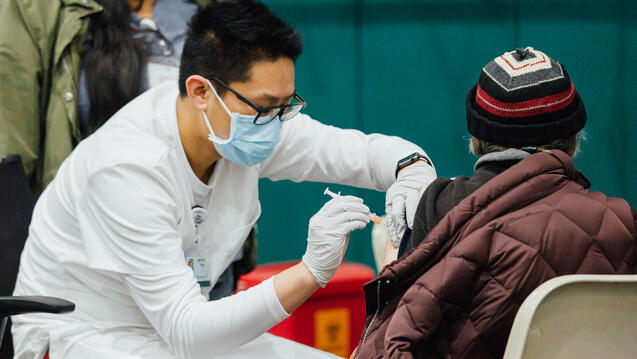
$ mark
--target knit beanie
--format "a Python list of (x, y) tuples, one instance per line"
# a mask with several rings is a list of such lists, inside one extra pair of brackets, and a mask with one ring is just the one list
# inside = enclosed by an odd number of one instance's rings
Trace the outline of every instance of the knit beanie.
[(586, 124), (586, 115), (583, 103), (574, 86), (564, 66), (540, 51), (528, 47), (503, 54), (487, 64), (482, 71), (477, 84), (470, 91), (466, 99), (468, 131), (475, 137), (492, 144), (509, 147), (537, 146), (547, 144), (556, 139), (567, 138), (579, 132)]

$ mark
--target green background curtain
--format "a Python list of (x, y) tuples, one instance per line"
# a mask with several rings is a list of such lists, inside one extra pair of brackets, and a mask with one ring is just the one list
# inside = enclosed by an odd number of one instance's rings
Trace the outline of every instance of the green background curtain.
[[(296, 65), (296, 89), (309, 103), (305, 112), (322, 122), (341, 127), (401, 136), (420, 145), (433, 159), (440, 177), (471, 176), (475, 158), (468, 153), (465, 108), (466, 94), (478, 79), (482, 66), (495, 57), (517, 47), (531, 46), (564, 63), (586, 105), (588, 140), (582, 144), (582, 152), (575, 160), (576, 167), (588, 177), (594, 190), (602, 191), (608, 195), (626, 198), (633, 207), (637, 207), (637, 146), (634, 142), (637, 130), (637, 1), (536, 0), (532, 1), (499, 0), (485, 1), (440, 0), (432, 1), (379, 1), (267, 0), (266, 4), (277, 14), (300, 30), (304, 38), (304, 52)], [(259, 222), (259, 263), (299, 259), (305, 251), (308, 219), (329, 199), (322, 195), (325, 184), (262, 181), (260, 187), (263, 214)], [(370, 225), (367, 229), (354, 233), (350, 239), (346, 260), (373, 265)], [(331, 185), (334, 190), (363, 197), (371, 210), (379, 214), (384, 213), (384, 193)]]

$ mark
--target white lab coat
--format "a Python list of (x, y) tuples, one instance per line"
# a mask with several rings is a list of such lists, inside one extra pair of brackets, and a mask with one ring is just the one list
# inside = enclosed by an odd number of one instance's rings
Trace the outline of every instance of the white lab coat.
[[(40, 358), (48, 349), (52, 358), (180, 358), (243, 357), (252, 352), (261, 358), (298, 357), (324, 357), (319, 351), (278, 338), (260, 335), (288, 316), (277, 299), (271, 279), (249, 290), (218, 301), (208, 302), (203, 295), (209, 288), (200, 288), (184, 259), (184, 252), (194, 244), (195, 228), (191, 212), (195, 187), (201, 185), (188, 164), (178, 133), (176, 115), (177, 86), (165, 84), (149, 90), (119, 111), (105, 126), (78, 146), (62, 165), (56, 177), (39, 199), (34, 212), (29, 235), (22, 255), (15, 295), (46, 295), (62, 297), (77, 303), (75, 312), (64, 315), (29, 314), (14, 317), (13, 333), (17, 359)], [(385, 190), (393, 183), (397, 159), (423, 149), (397, 137), (365, 134), (324, 125), (304, 114), (284, 124), (281, 142), (268, 160), (254, 167), (241, 167), (223, 159), (219, 160), (209, 186), (208, 219), (199, 229), (200, 241), (208, 248), (209, 274), (213, 285), (238, 252), (261, 212), (258, 196), (258, 178), (322, 181)]]

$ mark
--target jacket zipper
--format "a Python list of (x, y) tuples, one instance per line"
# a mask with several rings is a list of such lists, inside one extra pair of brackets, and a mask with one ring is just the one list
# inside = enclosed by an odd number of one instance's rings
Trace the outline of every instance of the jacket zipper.
[[(374, 322), (380, 311), (380, 291), (381, 281), (378, 281), (377, 290), (377, 308), (374, 315), (373, 316), (365, 330), (359, 346), (357, 350), (357, 351), (361, 349), (360, 348), (364, 343)], [(355, 359), (359, 356), (358, 355), (354, 358)]]

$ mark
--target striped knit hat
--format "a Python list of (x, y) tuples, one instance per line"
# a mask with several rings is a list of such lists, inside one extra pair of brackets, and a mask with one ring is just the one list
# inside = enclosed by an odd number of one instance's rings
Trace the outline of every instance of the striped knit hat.
[(474, 137), (492, 144), (509, 147), (539, 146), (555, 140), (569, 137), (579, 132), (586, 124), (586, 115), (583, 103), (575, 89), (568, 74), (563, 66), (540, 51), (528, 47), (503, 54), (487, 64), (483, 69), (477, 85), (470, 90), (466, 101), (468, 130)]

